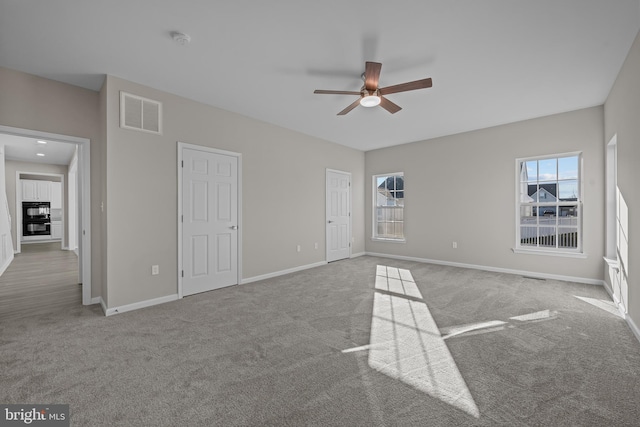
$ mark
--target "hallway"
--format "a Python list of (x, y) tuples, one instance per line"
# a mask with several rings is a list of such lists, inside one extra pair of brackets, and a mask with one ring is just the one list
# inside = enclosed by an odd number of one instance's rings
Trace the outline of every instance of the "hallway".
[(26, 244), (22, 245), (22, 253), (16, 254), (14, 260), (0, 278), (0, 321), (23, 318), (36, 314), (54, 312), (82, 305), (82, 286), (79, 286), (78, 271), (78, 258), (73, 251), (61, 250), (59, 241), (50, 243)]

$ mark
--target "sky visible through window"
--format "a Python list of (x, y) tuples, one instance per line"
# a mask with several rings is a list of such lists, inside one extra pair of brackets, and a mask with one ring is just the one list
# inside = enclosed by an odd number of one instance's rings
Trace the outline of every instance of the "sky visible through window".
[(548, 159), (527, 161), (526, 164), (528, 182), (531, 184), (558, 183), (558, 199), (575, 199), (578, 194), (578, 156), (572, 156), (570, 157), (564, 157)]

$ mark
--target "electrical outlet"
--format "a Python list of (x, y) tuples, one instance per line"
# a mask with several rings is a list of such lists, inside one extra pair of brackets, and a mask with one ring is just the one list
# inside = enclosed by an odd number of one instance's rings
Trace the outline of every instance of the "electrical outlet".
[(454, 241), (452, 243), (452, 248), (457, 249), (457, 243), (458, 242)]
[(297, 252), (301, 252), (301, 245), (297, 245)]
[(317, 242), (314, 244), (314, 248), (317, 250), (319, 247), (318, 243)]
[(159, 273), (159, 265), (152, 265), (151, 272), (152, 275), (158, 275)]

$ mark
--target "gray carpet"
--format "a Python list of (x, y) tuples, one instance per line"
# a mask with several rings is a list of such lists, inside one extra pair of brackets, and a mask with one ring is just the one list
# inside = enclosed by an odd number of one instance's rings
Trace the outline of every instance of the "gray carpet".
[(360, 257), (276, 278), (192, 296), (179, 301), (105, 318), (97, 306), (40, 315), (0, 324), (0, 403), (70, 403), (72, 426), (332, 426), (628, 426), (640, 423), (640, 345), (623, 320), (610, 311), (610, 299), (601, 287), (371, 257)]

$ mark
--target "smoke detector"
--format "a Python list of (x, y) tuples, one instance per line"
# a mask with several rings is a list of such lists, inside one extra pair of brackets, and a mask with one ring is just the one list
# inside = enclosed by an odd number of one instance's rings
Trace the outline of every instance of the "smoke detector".
[(175, 41), (181, 45), (187, 45), (191, 41), (191, 37), (187, 34), (175, 31), (171, 33), (171, 35), (174, 41)]

